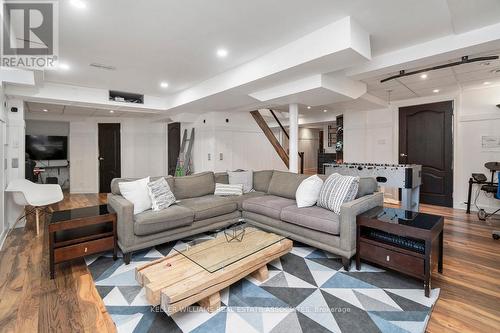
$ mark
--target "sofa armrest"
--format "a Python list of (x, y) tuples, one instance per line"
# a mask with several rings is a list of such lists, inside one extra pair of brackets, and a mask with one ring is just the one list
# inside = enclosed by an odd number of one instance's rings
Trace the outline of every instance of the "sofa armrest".
[(128, 247), (133, 245), (134, 231), (134, 214), (133, 212), (134, 208), (133, 203), (127, 200), (123, 197), (119, 195), (112, 194), (108, 194), (108, 207), (117, 214), (117, 234), (119, 242), (125, 246)]
[(340, 248), (346, 251), (355, 251), (356, 247), (356, 216), (374, 207), (383, 205), (383, 192), (376, 192), (372, 194), (364, 196), (349, 202), (345, 203), (341, 206), (340, 219)]

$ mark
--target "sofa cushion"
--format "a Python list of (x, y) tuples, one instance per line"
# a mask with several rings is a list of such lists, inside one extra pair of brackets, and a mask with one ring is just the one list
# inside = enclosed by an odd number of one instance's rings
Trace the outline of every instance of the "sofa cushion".
[(356, 195), (356, 198), (364, 197), (363, 196), (372, 194), (377, 191), (378, 187), (378, 183), (374, 177), (363, 177), (359, 179), (358, 191)]
[(272, 195), (266, 195), (264, 196), (260, 196), (247, 199), (243, 201), (243, 210), (263, 215), (272, 218), (276, 219), (280, 219), (280, 216), (282, 208), (293, 205), (295, 205), (295, 201), (290, 199), (285, 198)]
[(217, 197), (212, 194), (200, 197), (185, 199), (179, 201), (178, 205), (191, 209), (194, 213), (194, 220), (197, 221), (222, 215), (231, 213), (237, 210), (237, 206), (236, 202), (231, 201), (224, 197)]
[(339, 235), (339, 215), (326, 209), (316, 206), (299, 208), (295, 205), (289, 206), (282, 209), (280, 217), (283, 221), (302, 226), (311, 229), (335, 235)]
[(152, 205), (151, 198), (149, 194), (148, 185), (150, 181), (150, 177), (146, 177), (135, 181), (126, 182), (122, 182), (118, 183), (119, 188), (124, 198), (131, 202), (134, 207), (133, 211), (134, 215), (140, 213), (149, 209), (151, 209)]
[(354, 200), (358, 191), (359, 183), (359, 177), (347, 176), (341, 175), (337, 173), (332, 173), (327, 179), (322, 186), (317, 203), (318, 206), (328, 209), (340, 215), (340, 210), (343, 203)]
[(266, 195), (266, 193), (264, 192), (258, 191), (255, 191), (251, 192), (242, 194), (244, 195), (227, 197), (225, 198), (233, 202), (237, 203), (238, 209), (238, 210), (242, 210), (243, 208), (243, 202), (248, 199), (252, 198), (259, 197)]
[[(121, 194), (118, 183), (122, 182), (126, 182), (135, 181), (139, 179), (140, 178), (113, 178), (111, 182), (111, 193), (117, 195), (121, 195)], [(164, 176), (166, 177), (161, 176), (158, 176), (154, 177), (150, 177), (150, 182), (155, 181), (163, 177), (164, 178), (166, 179), (170, 189), (174, 189), (174, 178), (171, 176)]]
[(177, 205), (173, 205), (160, 211), (147, 210), (134, 216), (134, 233), (137, 235), (147, 235), (192, 224), (194, 217), (194, 212), (188, 208)]
[[(378, 184), (375, 178), (373, 177), (360, 177), (359, 180), (359, 184), (357, 193), (355, 199), (368, 195), (373, 194), (373, 193), (378, 191)], [(329, 175), (317, 175), (324, 181), (327, 179)]]
[(323, 180), (316, 175), (313, 175), (302, 181), (298, 188), (296, 192), (296, 203), (298, 208), (305, 207), (310, 207), (315, 205), (318, 199), (321, 188), (323, 184)]
[(228, 184), (229, 184), (229, 180), (228, 173), (226, 172), (216, 172), (218, 173), (214, 173), (215, 181), (215, 183)]
[(255, 191), (268, 192), (269, 185), (272, 177), (273, 175), (273, 170), (264, 170), (260, 171), (254, 171), (253, 174), (253, 188)]
[(308, 177), (307, 175), (302, 175), (294, 173), (289, 172), (277, 171), (275, 170), (271, 178), (268, 190), (268, 194), (274, 195), (290, 199), (295, 199), (295, 196), (297, 189), (302, 181)]
[(192, 198), (199, 197), (210, 194), (213, 194), (215, 189), (215, 178), (213, 172), (202, 172), (194, 175), (178, 177), (174, 177), (174, 193), (175, 197), (179, 200), (188, 198)]
[(229, 183), (230, 184), (232, 185), (241, 184), (243, 185), (243, 192), (246, 193), (250, 192), (253, 188), (253, 173), (250, 169), (249, 171), (242, 170), (240, 171), (228, 171)]

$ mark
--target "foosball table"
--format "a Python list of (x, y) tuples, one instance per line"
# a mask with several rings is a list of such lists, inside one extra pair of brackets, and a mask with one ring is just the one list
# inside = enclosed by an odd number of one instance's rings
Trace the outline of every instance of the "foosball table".
[(409, 211), (418, 211), (419, 205), (420, 187), (422, 183), (421, 174), (422, 170), (422, 166), (413, 164), (409, 165), (395, 164), (354, 163), (344, 163), (338, 164), (333, 163), (329, 164), (324, 164), (325, 175), (329, 175), (333, 173), (337, 173), (344, 175), (362, 177), (371, 177), (375, 178), (379, 186), (393, 188), (397, 188), (401, 189), (401, 208)]

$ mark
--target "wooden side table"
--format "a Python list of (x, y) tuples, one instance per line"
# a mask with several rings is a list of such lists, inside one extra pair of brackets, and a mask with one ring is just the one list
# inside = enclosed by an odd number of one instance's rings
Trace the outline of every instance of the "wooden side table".
[(376, 207), (357, 216), (357, 239), (356, 268), (360, 270), (360, 261), (365, 260), (402, 273), (415, 277), (424, 281), (425, 295), (429, 297), (431, 286), (431, 274), (433, 266), (437, 264), (439, 274), (443, 269), (443, 234), (444, 218), (440, 216), (409, 211), (393, 208)]
[(53, 212), (49, 225), (50, 276), (53, 280), (55, 272), (55, 264), (106, 251), (113, 250), (113, 259), (117, 260), (117, 230), (116, 226), (117, 220), (116, 213), (108, 211), (107, 205), (96, 206), (66, 210)]

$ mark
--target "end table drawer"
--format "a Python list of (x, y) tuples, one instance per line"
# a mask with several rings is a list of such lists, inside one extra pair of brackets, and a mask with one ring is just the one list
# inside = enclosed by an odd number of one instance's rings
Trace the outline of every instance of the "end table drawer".
[(114, 236), (104, 238), (81, 243), (69, 246), (58, 248), (54, 250), (54, 262), (57, 263), (81, 257), (91, 254), (97, 253), (113, 249), (114, 245)]
[(413, 256), (388, 249), (381, 246), (378, 246), (361, 241), (360, 244), (360, 255), (361, 259), (365, 259), (389, 268), (418, 277), (424, 277), (424, 259)]

